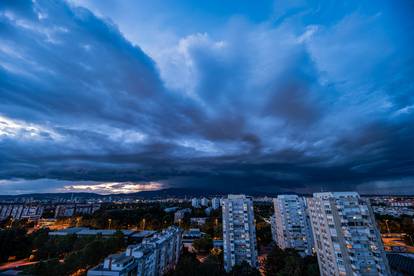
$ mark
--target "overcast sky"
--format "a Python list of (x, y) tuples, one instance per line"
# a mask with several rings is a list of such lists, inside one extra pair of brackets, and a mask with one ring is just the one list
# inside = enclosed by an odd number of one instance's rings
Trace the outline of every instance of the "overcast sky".
[(0, 194), (40, 192), (91, 191), (102, 193), (127, 192), (176, 187), (211, 188), (231, 192), (311, 192), (323, 190), (356, 190), (363, 193), (414, 193), (414, 2), (409, 0), (385, 1), (221, 1), (217, 0), (193, 1), (136, 0), (126, 1), (7, 1), (0, 2)]

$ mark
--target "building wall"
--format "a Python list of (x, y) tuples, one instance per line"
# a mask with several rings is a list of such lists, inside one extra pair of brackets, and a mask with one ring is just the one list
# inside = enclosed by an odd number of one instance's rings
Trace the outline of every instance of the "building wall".
[(296, 195), (281, 195), (273, 200), (275, 212), (273, 223), (274, 223), (273, 227), (274, 239), (280, 248), (284, 249), (287, 248), (296, 248), (302, 256), (307, 255), (312, 255), (312, 246), (311, 229), (308, 223), (304, 200)]
[(182, 234), (182, 229), (175, 227), (170, 227), (151, 238), (144, 239), (142, 243), (135, 246), (129, 246), (125, 254), (136, 257), (138, 261), (138, 275), (146, 276), (155, 275), (161, 275), (173, 268), (178, 261), (182, 250), (182, 242), (181, 238)]
[(338, 193), (315, 193), (312, 198), (308, 199), (308, 203), (314, 239), (321, 275), (390, 275), (388, 264), (372, 210), (368, 201), (359, 197), (358, 193), (352, 192), (342, 192)]
[(9, 204), (5, 205), (0, 205), (0, 221), (3, 220), (8, 219), (6, 218), (11, 217), (16, 220), (23, 219), (28, 219), (35, 220), (40, 219), (43, 213), (44, 209), (44, 207), (40, 205), (33, 205), (31, 204), (27, 205), (17, 204), (19, 205), (13, 204)]
[(222, 209), (223, 211), (223, 237), (224, 259), (225, 270), (229, 272), (234, 265), (239, 264), (243, 261), (247, 261), (251, 266), (256, 267), (258, 266), (257, 257), (257, 248), (255, 224), (254, 218), (253, 203), (252, 199), (243, 195), (229, 195), (227, 199), (223, 199)]
[(213, 198), (211, 201), (211, 205), (213, 209), (218, 209), (220, 206), (220, 198)]

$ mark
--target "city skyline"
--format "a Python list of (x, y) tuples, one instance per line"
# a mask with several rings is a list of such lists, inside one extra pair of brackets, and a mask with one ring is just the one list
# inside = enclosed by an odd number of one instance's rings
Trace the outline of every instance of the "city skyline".
[(28, 198), (3, 200), (0, 205), (0, 241), (2, 245), (0, 271), (15, 275), (23, 272), (32, 275), (72, 275), (73, 271), (81, 275), (133, 276), (142, 275), (274, 275), (291, 271), (298, 275), (316, 276), (321, 275), (352, 275), (381, 276), (398, 274), (411, 275), (414, 262), (413, 225), (414, 207), (414, 197), (382, 196), (361, 196), (356, 192), (323, 192), (314, 194), (310, 197), (301, 197), (293, 194), (279, 195), (275, 197), (252, 197), (241, 194), (231, 194), (221, 197), (198, 197), (182, 199), (175, 198), (147, 200), (128, 198), (107, 197), (103, 200), (98, 198), (72, 198), (52, 197), (40, 199)]
[(411, 1), (350, 1), (346, 3), (331, 1), (264, 1), (259, 4), (248, 1), (170, 1), (67, 1), (2, 1), (0, 8), (0, 193), (9, 195), (31, 193), (62, 192), (129, 193), (173, 188), (208, 189), (231, 193), (253, 194), (259, 192), (309, 194), (322, 191), (356, 191), (361, 194), (414, 194), (414, 80), (413, 76), (414, 6)]

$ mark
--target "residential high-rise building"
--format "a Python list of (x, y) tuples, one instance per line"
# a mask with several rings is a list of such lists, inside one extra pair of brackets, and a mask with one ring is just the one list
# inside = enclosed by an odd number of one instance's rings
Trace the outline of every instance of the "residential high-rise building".
[(169, 270), (173, 268), (178, 261), (182, 247), (182, 230), (177, 227), (170, 227), (166, 229), (150, 238), (144, 238), (143, 243), (128, 246), (124, 253), (116, 255), (112, 255), (105, 259), (104, 263), (97, 266), (89, 270), (87, 276), (94, 276), (101, 275), (104, 276), (110, 276), (114, 275), (119, 276), (128, 276), (132, 275), (143, 276), (151, 276), (162, 275)]
[(211, 206), (214, 210), (219, 208), (220, 206), (220, 201), (221, 199), (216, 197), (214, 198), (212, 198), (211, 202)]
[(295, 248), (301, 256), (312, 255), (312, 248), (311, 227), (306, 214), (304, 199), (296, 195), (280, 195), (273, 200), (275, 213), (274, 220), (274, 239), (280, 248), (284, 249), (287, 248)]
[(4, 220), (10, 217), (16, 220), (25, 219), (33, 220), (37, 220), (41, 218), (42, 214), (43, 214), (44, 208), (42, 205), (28, 204), (8, 204), (6, 205), (0, 205), (0, 221)]
[(191, 209), (190, 208), (187, 208), (179, 210), (174, 213), (174, 223), (180, 223), (184, 218), (186, 213), (191, 213)]
[(62, 205), (57, 205), (55, 211), (55, 218), (64, 217), (68, 217), (76, 215), (91, 214), (95, 212), (100, 209), (101, 205), (99, 204), (60, 204)]
[(389, 267), (382, 243), (381, 239), (369, 201), (362, 198), (355, 192), (326, 192), (324, 193), (315, 193), (312, 198), (308, 198), (308, 205), (320, 271), (322, 276), (341, 275), (364, 275), (377, 276), (390, 275)]
[[(142, 243), (135, 249), (131, 248), (127, 249), (127, 255), (131, 254), (138, 257), (138, 268), (147, 266), (149, 261), (145, 258), (145, 251), (151, 248), (155, 253), (154, 274), (151, 271), (147, 274), (138, 272), (138, 275), (159, 275), (163, 275), (167, 271), (173, 268), (173, 267), (178, 261), (182, 247), (182, 232), (181, 228), (175, 227), (169, 227), (161, 233), (154, 236), (152, 238), (144, 239)], [(139, 257), (142, 253), (144, 257)], [(147, 254), (151, 255), (150, 253)]]
[(253, 267), (258, 267), (257, 256), (257, 249), (256, 234), (254, 216), (253, 203), (252, 198), (244, 195), (227, 195), (229, 196), (222, 201), (223, 225), (223, 237), (224, 259), (224, 267), (226, 271), (230, 271), (234, 265), (239, 264), (245, 261)]
[(193, 198), (191, 201), (192, 207), (196, 208), (200, 208), (201, 206), (201, 200), (198, 198)]
[(276, 221), (275, 214), (273, 214), (270, 218), (271, 232), (272, 240), (277, 243), (277, 236)]
[(209, 202), (210, 201), (206, 198), (205, 197), (201, 198), (201, 205), (204, 206), (208, 206)]

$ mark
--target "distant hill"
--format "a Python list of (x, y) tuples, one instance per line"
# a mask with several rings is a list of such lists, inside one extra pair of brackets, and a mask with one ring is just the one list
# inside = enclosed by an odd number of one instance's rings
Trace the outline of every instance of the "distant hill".
[[(206, 189), (181, 188), (167, 188), (169, 189), (164, 189), (152, 191), (143, 191), (135, 193), (133, 193), (127, 194), (133, 196), (147, 198), (156, 198), (179, 197), (196, 197), (207, 196), (222, 195), (227, 194), (222, 191), (221, 191)], [(120, 195), (125, 196), (125, 193)]]
[(0, 195), (0, 199), (5, 200), (3, 199), (22, 198), (45, 199), (62, 198), (68, 199), (77, 197), (80, 198), (97, 198), (102, 197), (104, 196), (99, 194), (93, 193), (82, 193), (76, 192), (78, 193), (31, 193), (27, 194), (11, 195)]
[[(108, 194), (104, 195), (95, 193), (78, 193), (80, 192), (72, 193), (35, 193), (15, 195), (0, 195), (0, 200), (4, 200), (16, 198), (28, 198), (32, 197), (34, 199), (46, 199), (63, 198), (67, 199), (74, 198), (101, 198), (110, 196), (113, 198), (127, 197), (132, 198), (150, 199), (175, 197), (179, 198), (190, 197), (215, 196), (220, 196), (228, 194), (228, 192), (211, 189), (187, 188), (169, 188), (165, 189), (150, 191), (143, 191), (134, 193), (122, 194)], [(253, 193), (249, 193), (249, 195), (256, 196), (274, 196), (273, 194), (258, 192)]]

